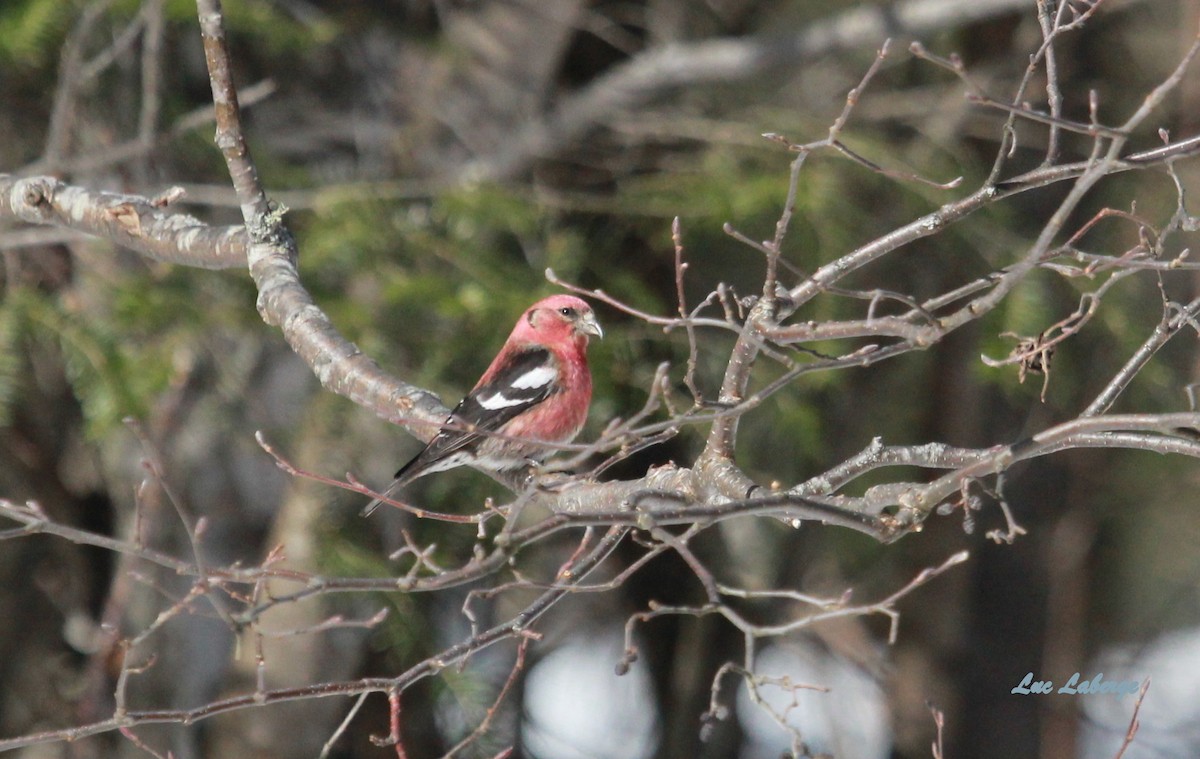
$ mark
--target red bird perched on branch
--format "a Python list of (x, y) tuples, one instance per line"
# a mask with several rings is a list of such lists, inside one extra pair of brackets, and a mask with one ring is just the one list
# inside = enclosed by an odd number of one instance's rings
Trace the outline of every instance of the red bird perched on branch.
[[(424, 449), (396, 473), (394, 481), (381, 493), (384, 499), (423, 475), (469, 464), (499, 472), (516, 470), (543, 459), (558, 445), (571, 442), (585, 423), (593, 388), (586, 353), (589, 335), (604, 336), (590, 306), (581, 299), (566, 295), (553, 295), (534, 304), (524, 312), (502, 348), (469, 394), (455, 407), (447, 421)], [(377, 498), (363, 510), (368, 515), (383, 502)]]

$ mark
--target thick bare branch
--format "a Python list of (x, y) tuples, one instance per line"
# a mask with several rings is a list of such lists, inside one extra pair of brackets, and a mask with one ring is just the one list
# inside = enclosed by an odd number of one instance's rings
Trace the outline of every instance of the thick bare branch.
[(92, 191), (45, 176), (24, 178), (0, 173), (0, 218), (8, 217), (35, 224), (52, 225), (93, 235), (109, 240), (155, 260), (208, 269), (223, 269), (246, 265), (246, 236), (243, 227), (213, 227), (187, 214), (168, 212), (163, 204), (141, 196)]

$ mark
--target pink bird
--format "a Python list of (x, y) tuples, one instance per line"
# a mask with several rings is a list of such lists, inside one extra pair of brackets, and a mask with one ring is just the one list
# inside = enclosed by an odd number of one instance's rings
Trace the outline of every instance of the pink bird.
[(570, 295), (553, 295), (534, 304), (524, 312), (501, 349), (469, 394), (456, 406), (441, 429), (417, 456), (398, 470), (392, 483), (362, 513), (369, 514), (394, 493), (421, 476), (469, 464), (498, 472), (513, 471), (542, 460), (560, 445), (571, 442), (585, 423), (593, 386), (586, 354), (589, 336), (604, 337), (590, 305)]

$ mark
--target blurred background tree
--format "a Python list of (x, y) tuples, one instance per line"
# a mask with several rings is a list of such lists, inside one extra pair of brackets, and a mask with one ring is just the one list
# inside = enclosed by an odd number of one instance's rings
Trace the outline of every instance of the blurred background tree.
[[(1041, 39), (1035, 2), (945, 3), (917, 24), (908, 13), (918, 4), (765, 0), (229, 1), (225, 9), (252, 146), (269, 193), (286, 207), (309, 290), (346, 336), (390, 370), (453, 401), (469, 388), (531, 295), (550, 292), (544, 269), (654, 313), (672, 314), (677, 298), (670, 219), (680, 217), (689, 259), (688, 302), (700, 302), (718, 280), (744, 295), (761, 286), (761, 259), (721, 230), (726, 221), (756, 240), (770, 238), (787, 191), (788, 153), (765, 132), (804, 142), (824, 135), (886, 35), (961, 55), (975, 80), (1006, 98)], [(391, 576), (402, 524), (449, 563), (470, 553), (474, 535), (393, 515), (359, 520), (360, 498), (285, 477), (253, 442), (258, 429), (309, 470), (381, 484), (418, 444), (318, 384), (254, 310), (254, 289), (242, 271), (211, 272), (157, 263), (59, 228), (0, 229), (0, 497), (37, 500), (54, 520), (103, 533), (127, 532), (150, 453), (189, 512), (207, 521), (202, 543), (213, 564), (256, 563), (279, 544), (292, 564), (333, 575)], [(882, 597), (961, 546), (973, 551), (969, 565), (904, 598), (899, 642), (886, 647), (887, 619), (842, 620), (811, 628), (802, 648), (779, 650), (814, 682), (861, 695), (801, 724), (814, 749), (841, 756), (926, 756), (935, 731), (926, 700), (947, 713), (946, 756), (1066, 756), (1088, 747), (1085, 725), (1123, 732), (1133, 702), (1111, 717), (1064, 696), (1018, 698), (1009, 692), (1026, 672), (1063, 681), (1105, 651), (1199, 623), (1195, 462), (1099, 449), (1040, 460), (1011, 471), (1004, 494), (1028, 536), (997, 546), (983, 536), (1000, 518), (986, 510), (972, 533), (958, 516), (930, 520), (922, 534), (888, 547), (847, 531), (752, 522), (702, 536), (693, 548), (740, 585)], [(219, 225), (240, 221), (219, 154), (211, 148), (210, 93), (192, 3), (185, 0), (6, 0), (0, 15), (0, 167), (14, 174), (50, 173), (86, 187), (149, 194), (179, 184), (189, 211)], [(999, 333), (1035, 334), (1069, 313), (1083, 288), (1045, 272), (994, 313), (927, 350), (856, 372), (817, 374), (743, 422), (738, 461), (752, 474), (793, 483), (830, 467), (881, 435), (888, 443), (981, 446), (1017, 439), (1083, 407), (1161, 319), (1156, 281), (1132, 278), (1088, 328), (1057, 350), (1050, 390), (978, 361), (1012, 349)], [(663, 618), (639, 627), (642, 657), (628, 681), (586, 674), (580, 662), (595, 659), (606, 677), (622, 654), (610, 635), (646, 603), (700, 604), (704, 594), (679, 556), (662, 555), (613, 592), (570, 598), (547, 619), (519, 695), (470, 755), (493, 756), (510, 743), (535, 756), (777, 756), (781, 749), (743, 711), (699, 741), (716, 669), (739, 654), (741, 635), (714, 618)], [(116, 636), (136, 633), (188, 584), (166, 572), (132, 581), (118, 555), (44, 535), (0, 542), (0, 694), (0, 736), (15, 736), (109, 716)], [(955, 77), (902, 52), (888, 57), (843, 139), (871, 161), (974, 187), (992, 167), (1004, 114), (970, 105)], [(1172, 70), (1195, 35), (1194, 2), (1112, 2), (1056, 49), (1067, 116), (1086, 122), (1089, 90), (1098, 92), (1101, 115), (1118, 121)], [(269, 658), (273, 677), (297, 684), (399, 671), (465, 636), (464, 593), (344, 596), (281, 621), (299, 629), (338, 611), (351, 618), (395, 611), (373, 630), (337, 629)], [(806, 164), (785, 259), (806, 272), (947, 202), (948, 191), (875, 173), (821, 154)], [(844, 284), (930, 296), (1001, 266), (1038, 231), (1066, 188), (1052, 186), (990, 207)], [(138, 679), (137, 708), (197, 706), (254, 683), (254, 646), (215, 615), (183, 615), (163, 626), (159, 661)], [(145, 741), (177, 756), (315, 756), (346, 713), (342, 699), (323, 699), (143, 731)], [(610, 339), (592, 347), (596, 394), (586, 438), (641, 407), (657, 364), (687, 360), (687, 343), (615, 310), (599, 310)], [(506, 678), (511, 647), (407, 692), (405, 740), (411, 757), (439, 756), (473, 727)], [(1197, 369), (1194, 336), (1169, 345), (1121, 401), (1132, 409), (1174, 410)], [(1164, 173), (1108, 181), (1081, 207), (1075, 228), (1103, 207), (1132, 207), (1160, 226), (1175, 212), (1175, 188)], [(425, 479), (410, 490), (411, 501), (466, 512), (504, 491), (480, 475), (460, 473)], [(610, 476), (637, 477), (650, 465), (696, 457), (707, 431), (699, 426), (621, 463)], [(147, 487), (148, 544), (178, 555), (189, 548), (160, 489)], [(388, 705), (370, 700), (332, 755), (370, 757)], [(611, 731), (596, 738), (547, 706), (537, 689), (628, 728), (621, 748)], [(1179, 136), (1194, 132), (1200, 77), (1179, 87), (1159, 122)], [(132, 742), (104, 737), (30, 756), (140, 754)], [(1046, 130), (1020, 124), (1014, 167), (1034, 168), (1045, 154)], [(715, 396), (724, 363), (698, 366), (698, 385)], [(1112, 247), (1137, 243), (1131, 226), (1100, 225)], [(600, 708), (618, 687), (643, 719)], [(554, 679), (555, 661), (569, 663), (576, 694)], [(812, 320), (839, 317), (835, 300), (813, 304)], [(1091, 144), (1076, 136), (1063, 149), (1081, 160)], [(1152, 130), (1133, 139), (1135, 149), (1158, 145)], [(1196, 169), (1184, 161), (1176, 169), (1189, 187)]]

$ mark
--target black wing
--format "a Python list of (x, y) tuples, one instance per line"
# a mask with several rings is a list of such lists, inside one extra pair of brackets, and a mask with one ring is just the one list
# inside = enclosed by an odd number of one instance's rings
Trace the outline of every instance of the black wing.
[[(509, 421), (557, 392), (558, 363), (551, 352), (542, 347), (530, 347), (513, 354), (509, 362), (501, 367), (489, 382), (475, 388), (453, 410), (445, 425), (420, 453), (397, 471), (394, 481), (380, 494), (386, 499), (411, 481), (424, 474), (454, 467), (466, 462), (455, 460), (491, 432), (496, 431)], [(383, 502), (375, 498), (362, 512), (365, 517)]]
[(532, 347), (514, 354), (513, 359), (499, 369), (496, 375), (487, 383), (474, 389), (456, 406), (446, 424), (421, 452), (396, 473), (396, 479), (404, 479), (407, 474), (427, 471), (431, 467), (470, 446), (486, 435), (480, 433), (494, 432), (523, 412), (543, 401), (557, 391), (558, 362), (548, 349)]

